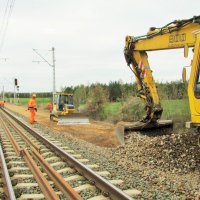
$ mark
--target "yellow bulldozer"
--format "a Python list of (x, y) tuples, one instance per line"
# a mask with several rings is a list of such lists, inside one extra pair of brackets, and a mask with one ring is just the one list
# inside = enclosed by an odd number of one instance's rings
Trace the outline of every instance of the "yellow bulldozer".
[(73, 104), (73, 94), (61, 93), (56, 93), (54, 96), (54, 103), (52, 112), (50, 114), (50, 120), (58, 123), (56, 124), (59, 125), (74, 125), (89, 124), (89, 116), (87, 115), (83, 115), (80, 113), (75, 113), (75, 107)]

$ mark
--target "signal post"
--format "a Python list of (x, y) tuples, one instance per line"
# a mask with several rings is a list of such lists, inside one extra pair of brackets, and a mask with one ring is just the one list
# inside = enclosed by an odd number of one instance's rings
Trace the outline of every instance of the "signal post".
[(18, 105), (19, 103), (19, 90), (18, 81), (15, 77), (14, 80), (14, 105), (15, 103), (15, 85), (17, 87), (18, 95)]

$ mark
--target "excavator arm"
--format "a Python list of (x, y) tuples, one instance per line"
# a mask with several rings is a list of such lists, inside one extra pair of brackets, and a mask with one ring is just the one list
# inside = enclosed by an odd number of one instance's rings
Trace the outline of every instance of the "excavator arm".
[[(148, 61), (147, 56), (147, 51), (161, 50), (181, 48), (184, 48), (186, 56), (189, 47), (195, 47), (193, 62), (195, 62), (194, 67), (192, 64), (192, 69), (189, 84), (189, 93), (190, 103), (190, 107), (194, 106), (194, 98), (198, 99), (198, 105), (200, 105), (199, 99), (195, 97), (194, 92), (194, 85), (197, 78), (197, 68), (199, 74), (199, 62), (200, 64), (199, 56), (200, 52), (199, 48), (200, 44), (199, 38), (200, 26), (200, 16), (194, 16), (193, 18), (185, 20), (174, 21), (161, 28), (152, 27), (149, 32), (145, 35), (136, 37), (130, 36), (126, 36), (125, 41), (124, 55), (128, 66), (130, 67), (136, 78), (138, 88), (138, 92), (137, 96), (140, 97), (144, 104), (146, 115), (141, 121), (129, 124), (122, 125), (116, 129), (116, 133), (119, 139), (122, 144), (124, 143), (124, 130), (136, 130), (140, 129), (164, 126), (173, 124), (172, 120), (158, 121), (161, 117), (163, 109), (162, 109), (156, 87)], [(200, 109), (198, 113), (194, 113), (196, 114), (194, 118), (200, 117)], [(198, 123), (200, 123), (200, 118), (197, 119)], [(192, 107), (191, 109), (191, 116), (192, 114)]]
[[(157, 119), (159, 119), (161, 116), (163, 110), (160, 105), (159, 97), (157, 91), (157, 90), (148, 61), (146, 52), (144, 51), (131, 51), (130, 48), (125, 47), (124, 54), (128, 65), (130, 66), (129, 63), (132, 65), (132, 69), (135, 75), (138, 87), (139, 92), (138, 92), (137, 96), (141, 98), (145, 106), (144, 108), (146, 113), (146, 117), (143, 120), (143, 122), (152, 121), (156, 123)], [(132, 57), (127, 58), (128, 53)], [(127, 41), (129, 37), (126, 37)]]

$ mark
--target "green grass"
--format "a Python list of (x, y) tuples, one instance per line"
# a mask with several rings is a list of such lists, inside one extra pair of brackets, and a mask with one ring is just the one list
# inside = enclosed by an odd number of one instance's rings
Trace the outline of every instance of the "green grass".
[[(52, 102), (52, 98), (36, 98), (36, 102), (37, 108), (38, 106), (43, 107), (47, 106), (47, 103), (51, 103)], [(21, 105), (27, 105), (28, 107), (28, 102), (30, 98), (19, 98), (19, 103), (21, 103)], [(6, 101), (12, 99), (12, 103), (14, 102), (14, 98), (5, 98), (4, 100)], [(18, 98), (15, 98), (15, 103), (18, 103)]]
[[(162, 100), (161, 103), (161, 107), (163, 107), (163, 115), (166, 112), (173, 114), (174, 112), (178, 112), (182, 113), (184, 110), (184, 113), (182, 114), (186, 115), (190, 114), (190, 112), (189, 101), (187, 100)], [(111, 103), (106, 107), (106, 111), (117, 113), (119, 112), (121, 106), (121, 102), (113, 102), (115, 103)]]
[(121, 102), (116, 102), (112, 103), (108, 104), (108, 105), (105, 109), (105, 111), (110, 112), (117, 114), (119, 111), (121, 106), (122, 106)]
[(189, 100), (163, 100), (161, 101), (161, 105), (164, 109), (165, 108), (169, 110), (175, 110), (173, 109), (178, 110), (176, 109), (180, 110), (184, 108), (189, 108)]
[[(179, 113), (185, 115), (190, 115), (190, 111), (189, 102), (188, 100), (161, 100), (161, 106), (163, 109), (163, 116), (173, 115), (175, 113)], [(121, 102), (115, 102), (113, 103), (109, 103), (107, 107), (105, 109), (106, 111), (114, 113), (118, 113), (120, 109), (121, 105), (122, 106)], [(84, 104), (81, 104), (82, 107), (86, 107), (88, 105)]]
[[(191, 121), (191, 115), (190, 111), (189, 100), (161, 100), (161, 106), (163, 109), (161, 120), (166, 120), (168, 119), (173, 120), (174, 124), (174, 130), (180, 130), (185, 129), (185, 122), (190, 121)], [(116, 123), (120, 120), (122, 116), (120, 116), (119, 112), (122, 105), (121, 102), (116, 102), (107, 104), (105, 109), (106, 113), (105, 116), (105, 120), (107, 120)], [(138, 111), (139, 113), (143, 111), (143, 106), (138, 106), (140, 107)], [(84, 107), (88, 106), (85, 104), (80, 105), (83, 107)], [(132, 117), (132, 118), (135, 116), (129, 116), (129, 118)], [(124, 102), (124, 105), (126, 105), (126, 102)], [(139, 120), (141, 119), (137, 119), (136, 121)]]
[[(191, 115), (190, 111), (189, 100), (162, 100), (161, 102), (161, 106), (163, 109), (163, 111), (161, 119), (162, 120), (170, 119), (173, 120), (174, 124), (174, 130), (184, 129), (185, 127), (185, 122), (192, 120), (191, 119)], [(112, 113), (116, 115), (119, 111), (121, 106), (121, 102), (110, 103), (106, 108), (106, 111), (108, 111), (108, 113)], [(142, 110), (138, 110), (139, 113)], [(139, 109), (143, 109), (143, 105), (142, 108)], [(119, 118), (119, 117), (120, 116), (116, 117)], [(142, 102), (140, 103), (142, 104)]]
[(189, 100), (163, 100), (162, 102), (161, 100), (161, 105), (163, 108), (162, 118), (160, 119), (169, 119), (173, 120), (174, 124), (174, 130), (186, 129), (185, 128), (185, 124), (187, 121), (191, 121), (191, 115), (190, 111)]
[(86, 108), (87, 106), (87, 104), (80, 104), (80, 107), (82, 107)]
[[(185, 122), (191, 120), (191, 117), (189, 104), (189, 100), (161, 100), (161, 106), (163, 109), (162, 118), (160, 119), (171, 119), (175, 122), (173, 123), (177, 125), (180, 127), (185, 127)], [(116, 102), (112, 103), (108, 103), (105, 109), (105, 110), (107, 114), (107, 118), (111, 117), (111, 115), (116, 116), (114, 117), (120, 118), (118, 114), (122, 105), (121, 102)], [(52, 98), (36, 98), (37, 107), (39, 108), (40, 107), (44, 108), (47, 107), (47, 103), (48, 103), (52, 102)], [(24, 105), (28, 106), (28, 102), (30, 98), (20, 98), (19, 101), (22, 105)], [(14, 98), (5, 98), (5, 101), (12, 99), (12, 102), (14, 102)], [(81, 107), (87, 107), (87, 104), (81, 104)], [(18, 102), (18, 98), (15, 98), (15, 102), (17, 103)]]
[(184, 115), (187, 119), (189, 115), (190, 117), (190, 110), (189, 101), (187, 100), (162, 100), (161, 103), (161, 107), (163, 107), (163, 117), (167, 117), (167, 118), (173, 115), (179, 115), (180, 117), (180, 114), (182, 118)]
[[(119, 111), (121, 106), (121, 102), (113, 102), (115, 103), (110, 103), (106, 106), (105, 111), (107, 112), (111, 112), (117, 114)], [(79, 106), (86, 108), (87, 106), (87, 104), (82, 104)]]

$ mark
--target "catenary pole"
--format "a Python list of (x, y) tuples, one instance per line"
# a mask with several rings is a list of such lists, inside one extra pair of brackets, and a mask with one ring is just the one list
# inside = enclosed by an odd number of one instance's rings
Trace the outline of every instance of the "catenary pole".
[(3, 102), (4, 100), (4, 84), (3, 86)]
[[(55, 86), (55, 57), (54, 52), (55, 48), (53, 46), (52, 49), (52, 53), (53, 61), (53, 65), (52, 65), (45, 59), (35, 50), (37, 49), (33, 49), (40, 57), (52, 67), (53, 67), (53, 108), (54, 106), (54, 95), (56, 91)], [(35, 62), (39, 62), (41, 61), (37, 61)]]
[(53, 108), (54, 106), (54, 101), (55, 91), (56, 93), (55, 88), (55, 59), (54, 52), (55, 48), (53, 47), (52, 46), (52, 50), (53, 62), (53, 67), (52, 65), (53, 69)]
[(15, 77), (14, 79), (14, 105), (15, 103)]

